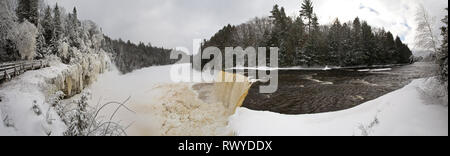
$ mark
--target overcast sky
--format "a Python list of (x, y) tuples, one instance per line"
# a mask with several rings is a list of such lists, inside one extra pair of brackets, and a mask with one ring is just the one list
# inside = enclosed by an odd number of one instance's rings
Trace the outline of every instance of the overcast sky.
[[(290, 16), (298, 15), (301, 0), (45, 0), (50, 4), (55, 4), (56, 2), (68, 10), (76, 6), (79, 13), (79, 18), (86, 20), (92, 20), (102, 27), (104, 33), (113, 38), (121, 38), (124, 40), (130, 40), (135, 43), (141, 41), (145, 43), (150, 43), (155, 46), (161, 46), (169, 48), (182, 47), (192, 48), (192, 39), (202, 39), (210, 37), (226, 24), (239, 24), (245, 22), (254, 17), (269, 16), (274, 4), (278, 4), (286, 8), (286, 12)], [(391, 31), (394, 35), (398, 35), (413, 48), (414, 32), (416, 25), (414, 14), (418, 5), (422, 4), (427, 8), (431, 15), (436, 17), (436, 23), (440, 25), (440, 20), (446, 13), (443, 9), (448, 6), (447, 0), (313, 0), (316, 12), (319, 17), (320, 24), (327, 24), (337, 17), (342, 21), (352, 20), (357, 16), (366, 21), (372, 26), (383, 27), (387, 30)]]

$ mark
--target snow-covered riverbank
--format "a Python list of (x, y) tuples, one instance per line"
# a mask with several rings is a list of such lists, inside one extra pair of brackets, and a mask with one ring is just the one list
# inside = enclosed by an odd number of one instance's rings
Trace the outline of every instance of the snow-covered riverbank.
[(231, 117), (229, 127), (234, 130), (237, 135), (254, 136), (265, 135), (294, 135), (307, 136), (311, 135), (316, 136), (328, 135), (347, 136), (367, 136), (365, 135), (374, 136), (385, 135), (392, 136), (403, 135), (407, 136), (412, 135), (448, 135), (448, 97), (436, 97), (431, 93), (438, 90), (439, 85), (435, 78), (427, 78), (413, 81), (412, 83), (401, 89), (351, 109), (335, 112), (306, 115), (285, 115), (269, 112), (254, 111), (244, 108), (239, 108), (236, 114)]

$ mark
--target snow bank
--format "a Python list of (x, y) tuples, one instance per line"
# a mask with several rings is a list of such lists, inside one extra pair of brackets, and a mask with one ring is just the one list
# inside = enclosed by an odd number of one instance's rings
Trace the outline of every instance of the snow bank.
[(350, 136), (354, 135), (359, 136), (392, 136), (441, 135), (448, 136), (448, 97), (438, 97), (445, 100), (436, 100), (436, 97), (428, 94), (430, 90), (435, 90), (435, 88), (429, 88), (438, 85), (437, 79), (431, 78), (428, 79), (418, 79), (401, 89), (351, 109), (337, 112), (303, 115), (285, 115), (269, 112), (254, 111), (244, 108), (239, 108), (236, 114), (230, 117), (229, 128), (233, 129), (237, 135), (253, 136), (264, 135), (286, 135), (307, 136), (311, 135), (316, 136), (328, 135), (339, 136)]
[[(65, 125), (61, 121), (59, 117), (56, 113), (46, 102), (47, 93), (44, 88), (47, 88), (47, 84), (46, 80), (54, 78), (58, 76), (58, 73), (61, 73), (69, 67), (60, 63), (47, 68), (33, 71), (29, 71), (10, 81), (11, 82), (4, 83), (0, 89), (0, 97), (3, 99), (0, 103), (1, 118), (3, 123), (0, 125), (0, 129), (7, 129), (6, 134), (5, 131), (0, 130), (0, 135), (47, 135), (52, 134), (61, 135), (65, 128)], [(42, 111), (42, 115), (38, 115), (32, 110), (33, 103), (37, 104), (38, 108)]]
[(109, 63), (109, 57), (104, 53), (98, 53), (96, 54), (84, 54), (80, 56), (78, 63), (68, 65), (62, 64), (57, 58), (51, 58), (50, 67), (32, 71), (28, 71), (23, 74), (0, 86), (0, 113), (2, 121), (0, 124), (0, 135), (29, 135), (33, 136), (48, 135), (62, 135), (66, 127), (50, 103), (50, 97), (58, 91), (62, 91), (69, 97), (81, 92), (87, 85), (94, 81), (98, 74), (102, 73)]
[(263, 66), (261, 67), (235, 67), (227, 69), (228, 70), (234, 70), (232, 69), (239, 70), (261, 70), (265, 71), (282, 70), (313, 70), (311, 71), (323, 70), (325, 71), (335, 69), (340, 69), (340, 67), (333, 66), (315, 67), (304, 67), (300, 66), (290, 67), (271, 67)]
[(381, 68), (377, 69), (361, 69), (356, 71), (363, 72), (377, 72), (386, 71), (390, 71), (393, 69), (391, 68)]

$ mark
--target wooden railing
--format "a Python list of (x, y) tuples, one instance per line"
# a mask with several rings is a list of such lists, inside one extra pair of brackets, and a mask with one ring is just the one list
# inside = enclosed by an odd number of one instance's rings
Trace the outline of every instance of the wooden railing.
[(49, 66), (49, 64), (47, 61), (43, 60), (35, 60), (31, 61), (21, 61), (2, 63), (0, 65), (0, 81), (4, 81), (20, 75), (29, 70), (34, 70), (44, 68)]

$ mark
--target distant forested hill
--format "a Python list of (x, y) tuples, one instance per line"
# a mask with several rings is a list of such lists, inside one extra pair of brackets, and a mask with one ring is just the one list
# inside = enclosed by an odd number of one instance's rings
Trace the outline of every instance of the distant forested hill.
[(150, 44), (146, 45), (144, 43), (134, 44), (129, 41), (125, 42), (120, 39), (118, 40), (113, 40), (110, 38), (105, 36), (105, 41), (103, 47), (106, 51), (113, 54), (113, 60), (117, 66), (119, 70), (123, 73), (128, 73), (134, 70), (142, 68), (147, 67), (158, 65), (162, 65), (173, 64), (178, 60), (170, 60), (170, 54), (171, 50), (162, 48), (154, 47)]

